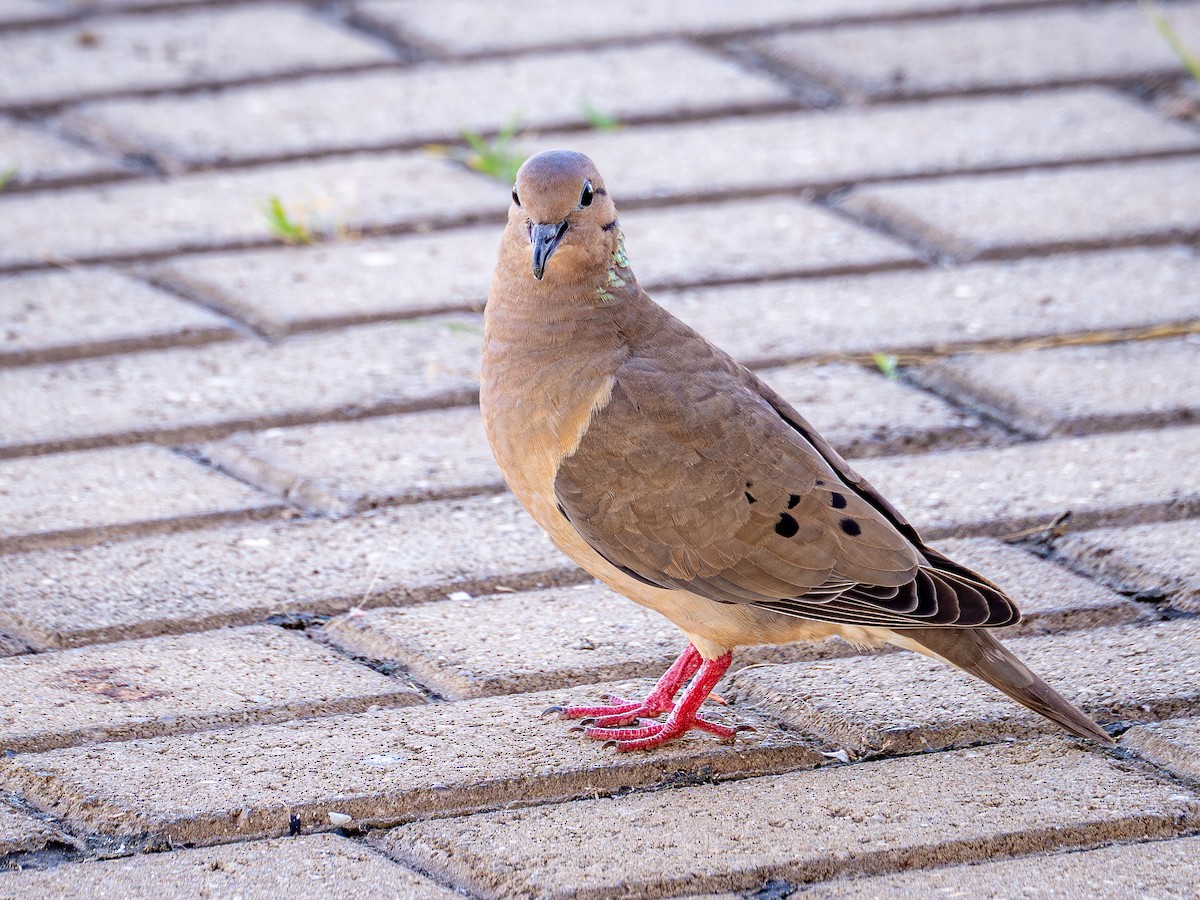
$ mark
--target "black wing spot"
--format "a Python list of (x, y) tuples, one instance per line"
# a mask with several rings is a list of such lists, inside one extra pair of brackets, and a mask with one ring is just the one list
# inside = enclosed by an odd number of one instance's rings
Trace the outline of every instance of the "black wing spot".
[(823, 480), (819, 479), (815, 481), (815, 485), (819, 487), (821, 487), (825, 486), (826, 482)]
[(836, 509), (841, 509), (847, 507), (847, 501), (844, 495), (838, 492), (831, 492), (831, 506)]
[(790, 538), (796, 535), (800, 529), (797, 521), (794, 517), (787, 513), (782, 513), (774, 529), (777, 534), (785, 538)]
[[(618, 220), (615, 219), (601, 226), (603, 232), (607, 232), (611, 231), (618, 226)], [(596, 193), (600, 193), (598, 190)]]
[(860, 525), (855, 519), (847, 517), (840, 520), (840, 528), (848, 535), (852, 536), (856, 536), (860, 535), (862, 530)]
[(749, 504), (753, 504), (757, 502), (756, 498), (748, 492), (744, 492), (745, 498)]
[(790, 494), (787, 506), (788, 510), (795, 508), (801, 500), (801, 496), (796, 494)]

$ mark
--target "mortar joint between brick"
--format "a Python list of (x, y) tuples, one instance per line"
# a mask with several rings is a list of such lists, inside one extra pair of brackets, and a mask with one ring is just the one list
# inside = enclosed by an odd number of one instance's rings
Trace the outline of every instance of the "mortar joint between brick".
[(121, 269), (126, 275), (156, 289), (174, 296), (190, 306), (197, 307), (218, 316), (243, 336), (256, 339), (269, 344), (278, 343), (287, 333), (245, 314), (242, 308), (234, 304), (223, 303), (219, 295), (207, 294), (168, 273), (152, 270), (139, 266), (126, 266)]
[(734, 64), (748, 73), (765, 77), (788, 90), (801, 109), (816, 110), (826, 110), (846, 106), (848, 98), (837, 86), (813, 74), (799, 72), (774, 60), (743, 41), (720, 38), (696, 39), (694, 44)]
[[(298, 507), (290, 501), (286, 494), (282, 495), (244, 476), (238, 472), (225, 466), (220, 462), (207, 455), (201, 447), (193, 445), (180, 445), (169, 448), (173, 453), (190, 461), (209, 471), (237, 482), (278, 502), (285, 507), (280, 512), (280, 516), (287, 517), (288, 510), (299, 511)], [(320, 518), (320, 514), (307, 510), (303, 511), (309, 514), (306, 518)]]
[(93, 525), (41, 532), (10, 535), (0, 538), (0, 556), (46, 550), (73, 548), (84, 548), (115, 541), (127, 541), (149, 536), (201, 530), (215, 526), (239, 524), (250, 521), (261, 521), (279, 517), (286, 509), (281, 505), (246, 509), (226, 510), (182, 515), (174, 518), (154, 520), (139, 520), (126, 523)]
[(464, 884), (460, 884), (449, 880), (439, 873), (416, 864), (412, 861), (399, 858), (387, 853), (386, 849), (365, 838), (372, 832), (385, 832), (391, 829), (367, 825), (358, 830), (357, 834), (349, 839), (365, 851), (414, 873), (431, 882), (469, 900), (490, 900), (485, 895), (473, 892)]
[(443, 395), (402, 402), (382, 402), (372, 407), (360, 407), (350, 410), (344, 407), (322, 410), (316, 413), (296, 412), (237, 418), (210, 425), (182, 426), (159, 430), (148, 428), (83, 437), (31, 442), (0, 447), (0, 460), (80, 450), (125, 446), (138, 443), (152, 443), (169, 446), (223, 438), (239, 431), (258, 430), (290, 426), (350, 421), (415, 412), (478, 405), (478, 388), (446, 391)]
[[(1194, 796), (1196, 801), (1200, 804), (1200, 779), (1180, 774), (1166, 766), (1149, 758), (1136, 748), (1131, 746), (1119, 745), (1106, 751), (1115, 758), (1145, 774)], [(1156, 722), (1122, 722), (1116, 724), (1119, 728), (1113, 728), (1113, 737), (1122, 736), (1134, 728), (1157, 724)], [(1186, 829), (1175, 835), (1177, 837), (1200, 834), (1200, 822), (1190, 829)]]
[[(243, 87), (284, 84), (312, 78), (388, 70), (406, 70), (409, 64), (396, 60), (381, 60), (334, 65), (323, 67), (318, 64), (292, 71), (222, 78), (201, 79), (184, 84), (134, 88), (121, 88), (68, 98), (27, 102), (0, 102), (0, 113), (8, 115), (16, 113), (47, 115), (60, 113), (74, 107), (100, 101), (135, 100), (162, 97), (184, 97), (219, 90), (234, 89)], [(143, 148), (148, 154), (153, 152), (151, 148)]]
[(1200, 613), (1158, 605), (1169, 600), (1176, 592), (1167, 584), (1160, 583), (1151, 588), (1124, 580), (1118, 574), (1091, 566), (1087, 562), (1060, 550), (1057, 538), (1031, 549), (1034, 553), (1049, 562), (1090, 581), (1095, 582), (1135, 602), (1153, 610), (1163, 620), (1200, 618)]
[[(140, 0), (136, 5), (106, 9), (80, 4), (72, 6), (68, 2), (60, 5), (61, 13), (48, 7), (46, 16), (37, 19), (0, 23), (0, 36), (10, 33), (34, 31), (115, 17), (124, 18), (138, 18), (166, 12), (190, 12), (196, 10), (213, 10), (243, 8), (256, 5), (266, 6), (279, 4), (280, 0)], [(313, 6), (318, 0), (284, 0), (298, 5)]]
[[(377, 658), (351, 652), (331, 637), (327, 627), (334, 617), (325, 617), (326, 621), (303, 630), (304, 636), (349, 662), (372, 670), (386, 677), (400, 681), (417, 692), (429, 704), (441, 704), (453, 701), (413, 673), (410, 667), (398, 659), (388, 658)], [(364, 608), (356, 606), (352, 609), (360, 611)]]
[(0, 352), (0, 369), (8, 369), (52, 363), (68, 362), (156, 350), (195, 347), (227, 342), (236, 338), (228, 328), (213, 327), (209, 328), (197, 328), (180, 333), (97, 341), (73, 345), (32, 349), (27, 351)]
[(375, 22), (346, 0), (321, 0), (319, 9), (334, 17), (349, 30), (365, 35), (381, 44), (395, 54), (397, 59), (408, 64), (428, 62), (451, 62), (455, 60), (397, 26)]

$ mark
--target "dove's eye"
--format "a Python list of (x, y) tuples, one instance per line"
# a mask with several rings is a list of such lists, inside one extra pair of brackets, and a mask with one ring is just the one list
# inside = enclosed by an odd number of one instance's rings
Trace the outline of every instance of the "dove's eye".
[(586, 181), (584, 185), (582, 191), (579, 204), (581, 208), (587, 208), (592, 204), (594, 197), (594, 192), (590, 181)]
[(515, 205), (520, 207), (521, 205), (516, 187), (514, 186), (512, 190), (512, 199)]

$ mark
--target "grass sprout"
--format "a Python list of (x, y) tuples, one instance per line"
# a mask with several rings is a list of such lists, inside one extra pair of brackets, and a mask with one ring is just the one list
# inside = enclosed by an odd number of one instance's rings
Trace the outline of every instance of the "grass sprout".
[(311, 227), (294, 219), (277, 195), (269, 195), (262, 209), (269, 228), (273, 235), (283, 242), (290, 244), (313, 244), (317, 239)]
[(1154, 27), (1171, 47), (1195, 80), (1200, 83), (1200, 58), (1195, 51), (1188, 47), (1168, 20), (1159, 9), (1154, 0), (1141, 0), (1142, 9)]
[(582, 103), (582, 112), (589, 125), (594, 129), (601, 131), (618, 131), (621, 127), (621, 123), (616, 117), (603, 111), (585, 99)]
[(899, 378), (898, 361), (895, 356), (877, 352), (871, 356), (876, 366), (883, 375), (890, 380), (896, 380)]
[(18, 174), (18, 167), (14, 165), (0, 172), (0, 191), (5, 190), (14, 177)]
[(520, 129), (520, 115), (516, 113), (496, 136), (489, 139), (474, 131), (464, 130), (460, 133), (466, 146), (429, 145), (425, 148), (427, 152), (440, 157), (453, 159), (476, 171), (507, 184), (515, 181), (517, 171), (527, 156), (513, 146)]

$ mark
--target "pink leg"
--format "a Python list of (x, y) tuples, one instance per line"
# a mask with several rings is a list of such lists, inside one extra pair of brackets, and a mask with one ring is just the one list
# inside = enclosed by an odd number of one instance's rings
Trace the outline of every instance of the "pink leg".
[[(551, 708), (569, 718), (596, 718), (584, 722), (583, 734), (590, 738), (604, 740), (612, 744), (620, 751), (651, 748), (667, 742), (693, 729), (706, 731), (727, 740), (732, 740), (739, 731), (754, 730), (747, 726), (731, 727), (699, 718), (698, 710), (732, 663), (732, 653), (727, 653), (715, 660), (705, 661), (690, 644), (641, 704), (614, 698), (612, 706)], [(653, 717), (669, 711), (666, 721), (641, 723), (641, 716)], [(694, 675), (678, 702), (673, 700), (681, 685)], [(636, 727), (612, 727), (633, 723)]]
[(610, 728), (588, 727), (583, 734), (594, 739), (608, 739), (619, 752), (656, 747), (684, 734), (693, 728), (706, 731), (727, 740), (732, 740), (740, 729), (701, 719), (698, 714), (699, 708), (728, 669), (732, 661), (731, 652), (717, 659), (703, 662), (698, 672), (664, 722), (653, 722), (636, 728)]
[(599, 706), (552, 707), (545, 712), (558, 712), (563, 718), (576, 719), (593, 719), (588, 724), (603, 728), (633, 722), (641, 716), (653, 717), (672, 709), (674, 698), (683, 684), (700, 668), (703, 661), (698, 651), (689, 643), (683, 652), (660, 679), (645, 700), (640, 702), (627, 700), (617, 697), (610, 697), (611, 703)]

